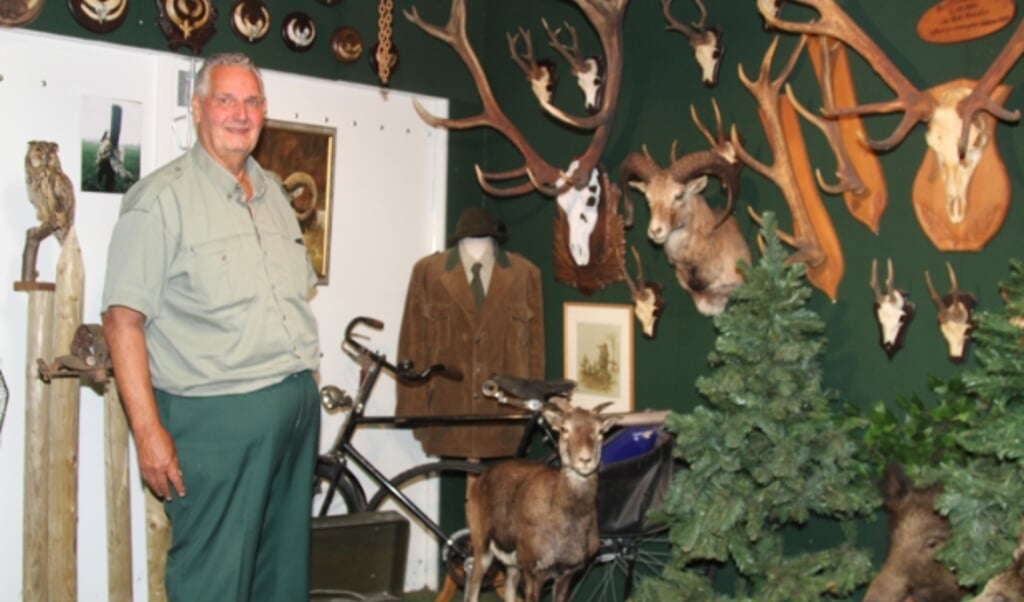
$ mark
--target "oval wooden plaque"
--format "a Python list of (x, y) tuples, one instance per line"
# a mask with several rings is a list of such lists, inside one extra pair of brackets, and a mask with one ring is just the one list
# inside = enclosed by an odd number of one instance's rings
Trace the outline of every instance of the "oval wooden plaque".
[(1013, 20), (1016, 7), (1014, 0), (943, 0), (925, 12), (919, 21), (917, 27), (918, 36), (928, 42), (941, 44), (958, 42), (976, 39), (989, 35), (1002, 28)]

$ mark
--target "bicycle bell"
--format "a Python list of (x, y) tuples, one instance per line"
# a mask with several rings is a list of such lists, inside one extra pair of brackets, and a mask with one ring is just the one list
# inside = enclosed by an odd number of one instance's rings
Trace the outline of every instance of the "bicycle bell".
[(338, 387), (333, 385), (326, 385), (320, 389), (320, 400), (321, 404), (327, 411), (344, 410), (350, 410), (353, 404), (353, 398)]

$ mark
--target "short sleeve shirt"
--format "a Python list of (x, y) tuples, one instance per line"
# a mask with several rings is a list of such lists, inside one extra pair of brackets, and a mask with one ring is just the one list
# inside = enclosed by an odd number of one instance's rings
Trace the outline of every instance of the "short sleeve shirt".
[(191, 150), (140, 181), (126, 193), (110, 244), (102, 304), (104, 309), (114, 305), (129, 307), (145, 315), (145, 332), (153, 387), (176, 395), (201, 396), (242, 393), (268, 386), (297, 371), (318, 369), (320, 358), (317, 324), (308, 301), (316, 280), (297, 220), (283, 188), (250, 157), (245, 170), (253, 186), (253, 197), (247, 204), (240, 184), (197, 143)]

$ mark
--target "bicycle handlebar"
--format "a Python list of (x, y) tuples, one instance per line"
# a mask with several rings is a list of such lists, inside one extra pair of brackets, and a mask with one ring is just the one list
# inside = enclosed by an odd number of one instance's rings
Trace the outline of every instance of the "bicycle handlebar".
[(463, 378), (462, 370), (442, 364), (433, 364), (421, 371), (416, 371), (412, 362), (408, 360), (399, 361), (397, 365), (388, 362), (384, 355), (370, 350), (356, 340), (353, 334), (354, 329), (361, 324), (379, 330), (383, 329), (384, 323), (380, 320), (365, 316), (357, 316), (351, 320), (346, 327), (342, 348), (348, 347), (358, 354), (368, 356), (372, 362), (379, 364), (392, 373), (403, 383), (412, 384), (427, 381), (435, 374), (457, 381)]

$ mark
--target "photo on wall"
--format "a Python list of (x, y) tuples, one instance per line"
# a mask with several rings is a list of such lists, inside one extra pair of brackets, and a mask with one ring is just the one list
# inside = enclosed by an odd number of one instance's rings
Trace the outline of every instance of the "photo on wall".
[(93, 97), (82, 97), (81, 140), (81, 189), (88, 192), (123, 193), (140, 178), (142, 117), (142, 102)]
[(564, 339), (565, 377), (576, 381), (577, 387), (573, 395), (573, 402), (584, 407), (592, 407), (607, 401), (613, 402), (606, 412), (630, 412), (634, 411), (633, 386), (633, 321), (632, 306), (621, 304), (606, 304), (565, 302), (564, 307)]
[(332, 186), (336, 130), (332, 127), (270, 119), (266, 119), (258, 144), (252, 155), (264, 169), (280, 180), (291, 199), (319, 285), (327, 285), (329, 281), (330, 231), (333, 193)]

